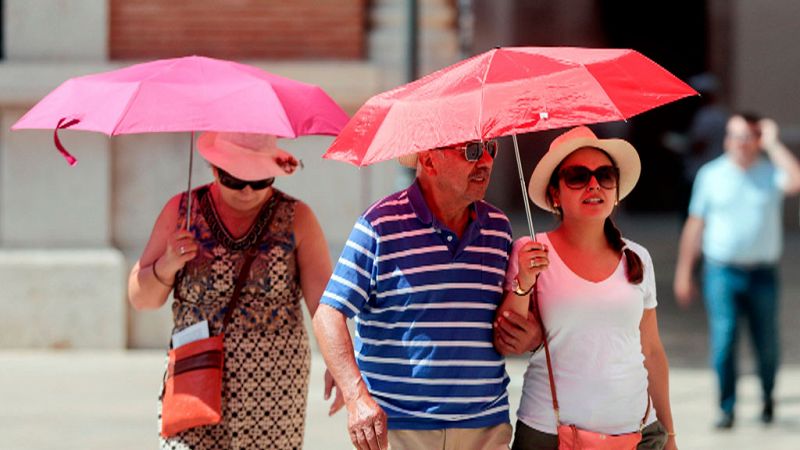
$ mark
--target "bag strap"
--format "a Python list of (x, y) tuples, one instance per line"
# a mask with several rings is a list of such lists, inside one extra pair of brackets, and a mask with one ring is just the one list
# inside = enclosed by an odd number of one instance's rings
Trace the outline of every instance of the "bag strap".
[(226, 312), (222, 324), (221, 330), (223, 334), (232, 317), (234, 311), (238, 305), (241, 291), (249, 275), (249, 270), (258, 252), (252, 249), (248, 249), (245, 253), (245, 258), (236, 281), (236, 283), (231, 297), (226, 307)]
[(275, 190), (269, 201), (267, 223), (264, 227), (260, 235), (253, 245), (245, 251), (245, 258), (236, 281), (232, 295), (226, 307), (226, 312), (222, 323), (221, 332), (224, 332), (233, 315), (239, 302), (241, 292), (248, 278), (251, 266), (258, 254), (258, 247), (262, 242), (268, 231), (275, 215), (276, 206), (281, 195), (279, 191)]
[[(532, 304), (535, 316), (541, 328), (548, 372), (549, 383), (551, 394), (552, 402), (557, 424), (561, 425), (560, 418), (559, 407), (557, 397), (553, 372), (546, 330), (542, 319), (539, 306), (538, 283), (534, 285)], [(647, 405), (639, 427), (640, 434), (644, 427), (650, 411), (651, 403), (651, 399), (648, 392), (647, 399)]]
[(557, 424), (560, 424), (560, 415), (551, 361), (551, 357), (548, 343), (547, 334), (541, 315), (539, 306), (538, 283), (535, 283), (533, 293), (533, 303), (534, 314), (539, 324), (542, 331), (543, 341), (545, 352), (552, 403), (556, 419)]

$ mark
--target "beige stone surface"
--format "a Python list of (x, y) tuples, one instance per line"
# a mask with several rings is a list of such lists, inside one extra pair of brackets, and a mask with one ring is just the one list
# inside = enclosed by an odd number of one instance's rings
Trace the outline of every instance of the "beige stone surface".
[[(382, 81), (381, 86), (382, 90), (390, 89), (406, 82), (406, 58), (408, 38), (408, 13), (407, 2), (403, 0), (381, 0), (373, 2), (370, 14), (371, 21), (375, 25), (370, 32), (368, 44), (369, 57), (382, 71)], [(458, 38), (456, 31), (456, 11), (450, 2), (443, 0), (423, 0), (418, 3), (418, 66), (419, 76), (425, 75), (457, 61), (459, 57)]]
[(78, 60), (89, 61), (106, 59), (108, 51), (108, 0), (41, 0), (37, 1), (23, 0), (5, 0), (3, 4), (3, 40), (5, 55), (9, 60)]
[(124, 262), (121, 253), (114, 249), (78, 250), (16, 250), (0, 249), (0, 348), (122, 349), (126, 347), (127, 328), (125, 322)]
[[(0, 246), (40, 248), (57, 247), (103, 247), (111, 243), (111, 230), (109, 225), (111, 192), (109, 139), (101, 134), (62, 130), (60, 134), (63, 145), (78, 159), (78, 164), (71, 168), (53, 145), (52, 131), (23, 130), (0, 133)], [(24, 111), (18, 109), (2, 110), (1, 130), (8, 130)]]

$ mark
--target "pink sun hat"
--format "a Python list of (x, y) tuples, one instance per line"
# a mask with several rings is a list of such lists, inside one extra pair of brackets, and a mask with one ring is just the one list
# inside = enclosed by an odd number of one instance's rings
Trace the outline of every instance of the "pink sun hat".
[(277, 146), (277, 139), (274, 135), (230, 132), (203, 132), (197, 142), (198, 152), (211, 164), (242, 180), (252, 181), (293, 174), (299, 163), (298, 160), (291, 154)]

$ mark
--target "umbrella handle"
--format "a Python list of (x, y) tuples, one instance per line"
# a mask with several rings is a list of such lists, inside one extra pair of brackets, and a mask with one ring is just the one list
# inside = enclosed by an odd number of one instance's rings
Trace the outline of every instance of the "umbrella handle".
[(62, 144), (58, 135), (58, 130), (68, 128), (78, 123), (80, 123), (80, 119), (74, 119), (67, 121), (69, 122), (64, 123), (67, 119), (66, 117), (62, 117), (58, 122), (53, 134), (54, 138), (54, 143), (56, 147), (62, 155), (66, 160), (70, 166), (75, 166), (77, 163), (77, 159), (72, 155), (68, 152)]
[(515, 153), (520, 184), (522, 192), (526, 215), (530, 236), (535, 242), (535, 233), (532, 221), (532, 217), (527, 192), (525, 185), (522, 168), (520, 155), (516, 132), (512, 136)]
[(190, 136), (189, 157), (189, 170), (188, 174), (187, 197), (186, 226), (186, 231), (190, 230), (191, 222), (191, 211), (192, 197), (191, 193), (192, 187), (192, 175), (193, 157), (194, 135), (194, 131), (192, 131)]

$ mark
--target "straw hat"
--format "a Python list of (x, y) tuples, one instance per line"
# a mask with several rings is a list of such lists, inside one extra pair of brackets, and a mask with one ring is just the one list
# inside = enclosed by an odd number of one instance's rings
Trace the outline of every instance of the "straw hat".
[(401, 156), (397, 158), (398, 163), (403, 166), (413, 169), (416, 169), (418, 158), (417, 153), (406, 154)]
[(587, 127), (579, 126), (568, 131), (557, 137), (551, 144), (548, 151), (539, 162), (535, 168), (529, 182), (528, 193), (534, 204), (547, 211), (556, 212), (548, 202), (546, 193), (553, 172), (563, 160), (573, 152), (581, 148), (590, 147), (602, 150), (609, 154), (620, 173), (619, 188), (619, 199), (626, 197), (633, 189), (639, 178), (641, 170), (641, 165), (636, 149), (627, 141), (620, 139), (598, 139), (594, 133)]
[(248, 181), (260, 180), (276, 176), (291, 175), (298, 164), (297, 159), (289, 153), (277, 147), (277, 139), (274, 135), (243, 133), (217, 132), (203, 132), (197, 142), (198, 151), (209, 163), (224, 170), (237, 178)]

